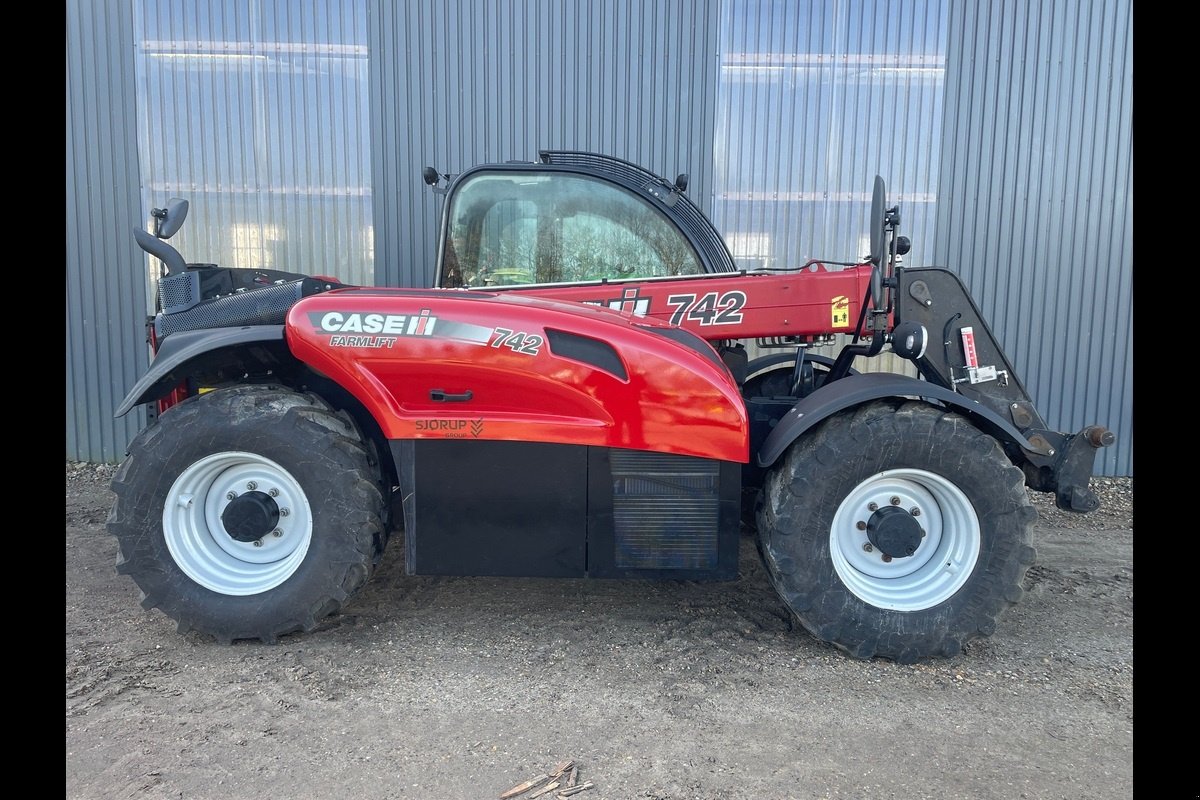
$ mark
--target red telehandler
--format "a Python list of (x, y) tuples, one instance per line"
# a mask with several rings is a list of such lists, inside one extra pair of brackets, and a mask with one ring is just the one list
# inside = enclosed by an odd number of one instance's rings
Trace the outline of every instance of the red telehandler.
[[(872, 190), (868, 257), (843, 263), (813, 261), (794, 268), (739, 270), (714, 226), (686, 196), (686, 175), (670, 181), (619, 158), (573, 151), (542, 151), (536, 161), (480, 165), (454, 176), (426, 167), (424, 181), (444, 197), (435, 289), (371, 288), (345, 285), (325, 276), (187, 263), (166, 241), (184, 221), (186, 200), (152, 210), (154, 232), (135, 230), (140, 245), (163, 263), (155, 314), (146, 321), (154, 360), (116, 412), (149, 402), (155, 412), (116, 473), (109, 529), (119, 542), (118, 568), (142, 588), (143, 604), (223, 643), (306, 631), (343, 606), (369, 578), (394, 530), (401, 529), (409, 574), (703, 579), (736, 579), (740, 535), (751, 530), (778, 596), (807, 631), (855, 657), (903, 661), (955, 655), (1022, 595), (1022, 578), (1033, 561), (1031, 491), (1053, 493), (1060, 508), (1085, 514), (1099, 505), (1089, 485), (1097, 449), (1115, 441), (1103, 425), (1062, 433), (1046, 424), (961, 281), (947, 269), (900, 266), (910, 246), (879, 177)], [(887, 353), (908, 361), (915, 375), (854, 369), (855, 361)], [(747, 341), (774, 352), (749, 359)], [(836, 357), (810, 351), (840, 343)]]

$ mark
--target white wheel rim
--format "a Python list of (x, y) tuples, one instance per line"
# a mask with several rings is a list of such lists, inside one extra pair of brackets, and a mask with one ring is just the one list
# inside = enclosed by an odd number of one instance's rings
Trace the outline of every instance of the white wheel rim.
[[(918, 611), (936, 606), (953, 596), (970, 577), (980, 554), (981, 538), (978, 516), (965, 494), (950, 481), (939, 475), (918, 469), (896, 469), (878, 473), (860, 483), (843, 501), (835, 514), (830, 533), (830, 551), (834, 567), (843, 584), (857, 597), (879, 608), (902, 611)], [(860, 524), (870, 519), (875, 509), (893, 505), (910, 512), (917, 509), (917, 520), (926, 533), (913, 555), (885, 560), (879, 549), (872, 546), (867, 533)]]
[[(224, 595), (241, 596), (257, 594), (275, 588), (287, 580), (303, 561), (312, 539), (312, 511), (304, 491), (290, 473), (271, 460), (249, 452), (224, 452), (209, 456), (190, 465), (175, 481), (168, 494), (163, 510), (163, 528), (166, 544), (177, 566), (190, 578), (206, 588)], [(238, 541), (226, 532), (220, 516), (235, 496), (254, 489), (269, 494), (279, 508), (280, 517), (274, 530), (255, 542)]]

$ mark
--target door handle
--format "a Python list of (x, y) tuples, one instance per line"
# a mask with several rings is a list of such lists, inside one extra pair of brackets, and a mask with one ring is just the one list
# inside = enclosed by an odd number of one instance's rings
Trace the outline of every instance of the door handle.
[(469, 401), (473, 398), (473, 394), (471, 390), (467, 390), (460, 394), (448, 393), (441, 389), (431, 389), (429, 393), (431, 400), (437, 402), (464, 402)]

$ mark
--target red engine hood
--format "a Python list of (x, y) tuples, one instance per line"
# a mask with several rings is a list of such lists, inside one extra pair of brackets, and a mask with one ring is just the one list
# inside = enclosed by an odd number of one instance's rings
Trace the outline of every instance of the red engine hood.
[(341, 289), (305, 298), (290, 308), (285, 336), (296, 357), (352, 392), (372, 413), (388, 439), (455, 438), (550, 442), (649, 450), (741, 462), (748, 460), (748, 420), (739, 389), (713, 349), (699, 337), (652, 319), (579, 304), (471, 290)]

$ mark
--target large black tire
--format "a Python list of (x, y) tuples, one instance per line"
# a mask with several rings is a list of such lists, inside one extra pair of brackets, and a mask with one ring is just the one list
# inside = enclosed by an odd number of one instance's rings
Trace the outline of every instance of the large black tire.
[(997, 441), (957, 414), (917, 401), (877, 401), (831, 417), (796, 441), (766, 477), (758, 517), (758, 544), (770, 578), (787, 606), (807, 631), (858, 659), (881, 657), (902, 663), (957, 655), (968, 640), (993, 633), (999, 614), (1021, 598), (1023, 576), (1036, 557), (1031, 542), (1036, 513), (1024, 487), (1023, 473), (1007, 458)]
[(117, 571), (130, 576), (142, 591), (144, 608), (157, 608), (176, 621), (181, 634), (193, 629), (225, 643), (247, 638), (272, 643), (286, 633), (312, 630), (321, 619), (337, 611), (368, 579), (384, 542), (384, 505), (379, 466), (353, 420), (313, 395), (262, 385), (226, 388), (188, 399), (170, 409), (135, 438), (111, 485), (117, 497), (106, 525), (118, 541)]

